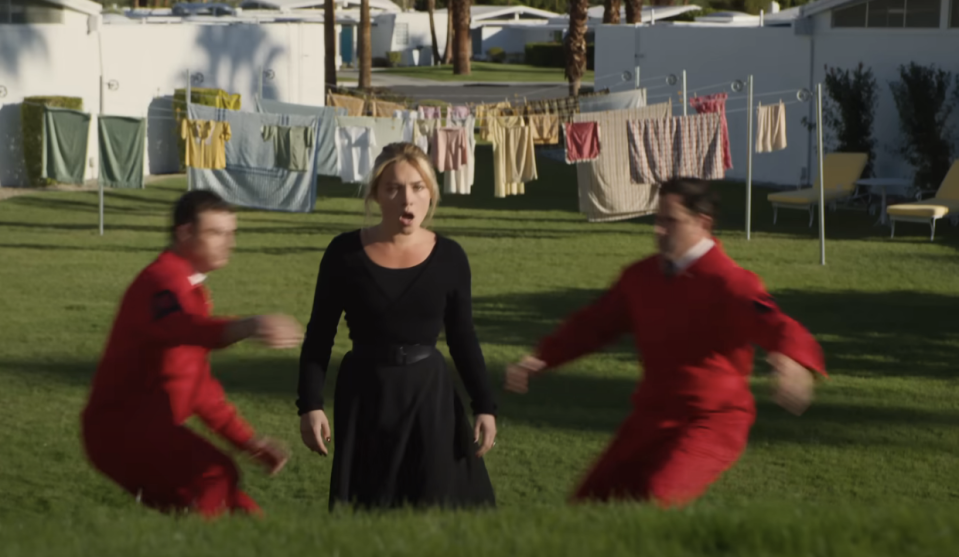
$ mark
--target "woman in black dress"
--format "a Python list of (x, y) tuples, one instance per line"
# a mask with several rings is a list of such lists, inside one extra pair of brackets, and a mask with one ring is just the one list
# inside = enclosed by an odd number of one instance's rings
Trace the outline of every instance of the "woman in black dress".
[[(338, 235), (331, 241), (323, 256), (300, 360), (297, 404), (303, 441), (310, 449), (326, 456), (331, 429), (324, 408), (324, 382), (341, 313), (345, 313), (353, 348), (341, 361), (334, 398), (334, 419), (337, 436), (330, 487), (330, 509), (343, 503), (363, 508), (389, 508), (409, 505), (455, 507), (495, 506), (494, 492), (482, 457), (496, 442), (495, 403), (484, 359), (472, 322), (471, 277), (468, 258), (458, 243), (421, 227), (434, 211), (440, 194), (432, 167), (424, 152), (409, 142), (388, 145), (377, 159), (366, 192), (367, 212), (372, 201), (378, 204), (383, 217), (379, 225)], [(476, 423), (472, 428), (441, 353), (434, 347), (444, 326), (450, 353), (471, 399)]]

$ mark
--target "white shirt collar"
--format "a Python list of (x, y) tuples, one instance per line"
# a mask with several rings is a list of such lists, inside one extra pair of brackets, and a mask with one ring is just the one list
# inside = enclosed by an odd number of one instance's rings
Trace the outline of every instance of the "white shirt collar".
[(704, 238), (691, 248), (682, 256), (672, 263), (674, 263), (675, 272), (679, 273), (685, 270), (705, 254), (715, 245), (715, 241), (710, 238)]
[(188, 278), (192, 286), (196, 286), (200, 284), (206, 280), (207, 275), (200, 273), (195, 273)]

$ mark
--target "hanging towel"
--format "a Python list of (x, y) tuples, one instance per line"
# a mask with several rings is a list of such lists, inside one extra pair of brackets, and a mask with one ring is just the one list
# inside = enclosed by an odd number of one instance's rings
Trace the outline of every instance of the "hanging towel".
[(366, 102), (365, 100), (360, 98), (330, 93), (329, 96), (329, 106), (346, 108), (348, 116), (363, 116)]
[(401, 105), (396, 103), (383, 101), (371, 101), (372, 109), (372, 117), (392, 117), (397, 110), (402, 110), (405, 108)]
[(441, 107), (435, 106), (419, 106), (418, 111), (420, 119), (440, 119), (442, 116), (442, 111)]
[(456, 106), (449, 106), (447, 110), (447, 119), (457, 119), (462, 120), (467, 118), (472, 115), (469, 107), (464, 105), (460, 105)]
[(313, 127), (298, 126), (294, 127), (269, 125), (262, 127), (262, 136), (264, 141), (272, 141), (274, 146), (276, 167), (298, 172), (302, 172), (308, 169), (310, 155), (315, 145), (315, 136)]
[(447, 127), (460, 127), (464, 128), (468, 143), (467, 164), (455, 171), (450, 171), (443, 173), (444, 188), (443, 192), (449, 194), (461, 194), (466, 195), (471, 193), (471, 188), (474, 182), (475, 172), (475, 149), (476, 145), (475, 136), (475, 118), (470, 116), (463, 120), (453, 117), (447, 119)]
[(506, 128), (506, 132), (507, 176), (508, 180), (515, 183), (523, 183), (536, 180), (538, 177), (532, 132), (531, 128), (527, 126)]
[(533, 136), (534, 143), (539, 144), (550, 144), (548, 145), (558, 144), (560, 140), (559, 135), (559, 116), (551, 114), (535, 114), (528, 117), (530, 126)]
[(722, 154), (721, 113), (705, 113), (691, 116), (654, 120), (629, 121), (627, 125), (630, 160), (631, 182), (636, 184), (662, 183), (675, 177), (686, 177), (710, 180), (722, 179), (724, 172)]
[[(525, 183), (517, 180), (516, 176), (526, 170), (525, 158), (528, 154), (525, 150), (519, 153), (516, 149), (522, 139), (508, 130), (523, 127), (523, 118), (518, 116), (488, 118), (489, 131), (493, 146), (494, 172), (494, 197), (502, 198), (511, 195), (525, 194)], [(521, 171), (517, 172), (517, 160), (523, 160)], [(512, 145), (514, 151), (509, 151)], [(532, 164), (535, 165), (535, 156)]]
[(338, 127), (337, 142), (337, 147), (340, 154), (341, 180), (345, 183), (362, 183), (368, 178), (372, 171), (374, 159), (372, 152), (377, 143), (373, 129), (353, 126)]
[(431, 148), (431, 158), (434, 166), (440, 172), (456, 171), (463, 167), (467, 164), (468, 152), (468, 143), (465, 129), (461, 127), (440, 127), (434, 132)]
[(599, 96), (578, 99), (580, 113), (595, 112), (636, 108), (641, 108), (646, 106), (646, 89), (636, 89)]
[(755, 149), (758, 154), (783, 150), (787, 147), (786, 134), (786, 113), (784, 104), (781, 100), (778, 105), (765, 106), (759, 105), (757, 111), (757, 136)]
[(666, 102), (641, 108), (604, 112), (577, 114), (572, 116), (574, 122), (596, 122), (602, 149), (597, 160), (576, 164), (578, 188), (579, 210), (587, 216), (588, 222), (611, 222), (635, 218), (655, 213), (658, 206), (658, 190), (652, 184), (640, 185), (631, 184), (626, 122), (630, 120), (657, 119), (669, 118), (672, 113), (672, 102)]
[(354, 117), (337, 117), (337, 124), (341, 127), (355, 127), (370, 128), (376, 141), (371, 151), (371, 160), (375, 165), (375, 160), (379, 157), (386, 145), (393, 143), (398, 143), (403, 141), (403, 124), (401, 120), (392, 118)]
[(719, 113), (721, 117), (723, 159), (724, 170), (733, 168), (730, 149), (730, 145), (725, 110), (725, 104), (728, 94), (726, 93), (719, 93), (711, 95), (689, 98), (690, 106), (695, 109), (698, 114), (713, 113)]
[(133, 118), (113, 116), (100, 116), (98, 120), (99, 140), (99, 179), (104, 186), (118, 188), (144, 188), (144, 162), (146, 131), (146, 120), (142, 118)]
[(595, 122), (564, 123), (565, 136), (566, 138), (566, 159), (567, 164), (596, 160), (600, 154), (599, 124)]
[(337, 123), (336, 116), (347, 116), (347, 109), (342, 107), (302, 105), (271, 100), (256, 99), (257, 112), (279, 115), (314, 117), (319, 119), (319, 125), (316, 140), (316, 174), (327, 176), (339, 176), (339, 167), (335, 141)]
[(415, 121), (413, 127), (413, 142), (426, 154), (430, 154), (430, 148), (435, 131), (439, 126), (440, 120), (436, 119), (425, 119), (421, 117)]
[(310, 151), (309, 169), (305, 172), (296, 172), (276, 167), (276, 156), (273, 143), (262, 140), (262, 130), (263, 126), (312, 127), (319, 138), (320, 117), (314, 116), (247, 112), (219, 109), (194, 104), (189, 107), (189, 118), (220, 121), (228, 123), (233, 137), (225, 146), (226, 169), (208, 169), (188, 168), (190, 183), (194, 189), (214, 191), (230, 203), (240, 206), (264, 210), (308, 213), (313, 211), (316, 204), (317, 164), (318, 154), (316, 150)]
[(71, 184), (83, 184), (86, 166), (89, 132), (91, 116), (84, 112), (62, 108), (44, 107), (43, 128), (42, 177), (52, 179), (60, 183)]

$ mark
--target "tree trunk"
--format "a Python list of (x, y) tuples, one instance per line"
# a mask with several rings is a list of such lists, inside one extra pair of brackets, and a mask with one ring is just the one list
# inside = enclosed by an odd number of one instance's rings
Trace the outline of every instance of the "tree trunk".
[(448, 65), (452, 63), (453, 49), (453, 42), (454, 32), (451, 1), (447, 0), (447, 32), (445, 48), (442, 62), (444, 65)]
[(368, 90), (372, 87), (371, 78), (371, 28), (370, 7), (369, 0), (361, 0), (360, 29), (357, 52), (360, 67), (358, 87), (363, 90)]
[(427, 0), (427, 8), (429, 16), (429, 21), (432, 44), (432, 65), (436, 65), (440, 63), (440, 59), (439, 50), (434, 18), (435, 4), (435, 0)]
[(625, 12), (627, 24), (637, 24), (642, 22), (642, 14), (643, 0), (625, 0)]
[(471, 54), (470, 12), (471, 4), (470, 0), (451, 0), (454, 10), (453, 14), (454, 22), (454, 46), (453, 73), (456, 75), (468, 75), (472, 72), (470, 62)]
[(566, 55), (566, 77), (569, 81), (569, 96), (578, 96), (582, 78), (586, 69), (586, 37), (589, 0), (570, 0), (570, 6), (569, 29), (565, 45)]
[(335, 3), (331, 1), (324, 3), (324, 27), (325, 49), (325, 82), (327, 87), (334, 88), (337, 86), (336, 63), (337, 43), (336, 39), (335, 14)]
[(604, 8), (603, 23), (610, 24), (619, 24), (620, 20), (621, 0), (604, 0)]

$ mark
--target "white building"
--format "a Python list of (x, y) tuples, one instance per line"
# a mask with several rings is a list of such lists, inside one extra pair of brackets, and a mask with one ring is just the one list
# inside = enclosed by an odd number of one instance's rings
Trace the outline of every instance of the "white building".
[[(726, 176), (733, 179), (745, 179), (747, 139), (745, 91), (733, 92), (729, 84), (753, 75), (756, 101), (766, 104), (795, 101), (799, 90), (815, 91), (815, 85), (824, 81), (826, 66), (852, 70), (861, 62), (872, 70), (879, 89), (873, 135), (877, 139), (875, 173), (883, 178), (905, 175), (912, 171), (894, 151), (901, 136), (898, 113), (888, 84), (899, 79), (898, 66), (914, 62), (959, 73), (959, 59), (953, 54), (959, 51), (959, 0), (914, 0), (895, 6), (883, 0), (822, 0), (802, 7), (796, 12), (785, 11), (775, 26), (760, 26), (758, 17), (748, 27), (730, 17), (732, 24), (702, 23), (651, 25), (601, 25), (596, 28), (596, 86), (620, 90), (633, 87), (633, 80), (622, 78), (640, 67), (641, 86), (648, 88), (649, 103), (672, 97), (676, 114), (682, 114), (681, 83), (666, 84), (666, 75), (680, 77), (685, 69), (689, 95), (728, 92), (727, 108), (733, 167)], [(803, 117), (815, 122), (814, 102), (799, 102), (787, 106), (787, 150), (754, 156), (753, 174), (755, 182), (789, 185), (807, 183), (816, 158), (813, 135), (802, 125)]]
[[(0, 135), (6, 139), (0, 154), (0, 187), (21, 186), (27, 182), (23, 167), (19, 103), (30, 96), (69, 96), (82, 98), (84, 112), (148, 118), (148, 172), (154, 175), (178, 171), (171, 100), (175, 89), (186, 87), (189, 70), (193, 87), (216, 88), (241, 95), (244, 111), (253, 109), (254, 97), (262, 86), (263, 96), (290, 102), (319, 105), (325, 102), (323, 24), (287, 17), (285, 22), (260, 22), (242, 15), (213, 17), (195, 16), (186, 18), (161, 15), (133, 18), (101, 13), (101, 5), (85, 0), (20, 0), (16, 2), (0, 2), (0, 18), (8, 23), (0, 24)], [(99, 176), (95, 117), (91, 127), (87, 180)]]

